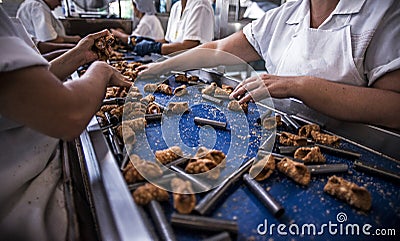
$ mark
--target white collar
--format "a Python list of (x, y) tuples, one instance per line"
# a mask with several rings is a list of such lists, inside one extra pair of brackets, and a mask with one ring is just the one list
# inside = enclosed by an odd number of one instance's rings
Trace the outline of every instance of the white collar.
[[(333, 12), (332, 15), (342, 15), (359, 13), (366, 0), (340, 0), (337, 6)], [(296, 3), (291, 6), (291, 8), (296, 7), (298, 7), (297, 8), (286, 22), (288, 24), (296, 24), (300, 23), (309, 12), (310, 10), (310, 0), (298, 0)]]

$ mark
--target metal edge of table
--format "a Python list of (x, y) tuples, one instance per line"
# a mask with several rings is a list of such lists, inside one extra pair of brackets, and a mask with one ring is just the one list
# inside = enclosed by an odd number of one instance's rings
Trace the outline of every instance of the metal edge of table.
[[(89, 131), (85, 130), (81, 135), (80, 138), (85, 159), (85, 164), (89, 187), (95, 212), (96, 219), (99, 227), (100, 236), (102, 240), (119, 240), (123, 241), (134, 240), (151, 240), (151, 235), (140, 218), (139, 211), (131, 196), (126, 184), (121, 175), (119, 175), (120, 171), (117, 166), (116, 161), (107, 144), (104, 136), (101, 130)], [(98, 125), (94, 116), (89, 126)]]

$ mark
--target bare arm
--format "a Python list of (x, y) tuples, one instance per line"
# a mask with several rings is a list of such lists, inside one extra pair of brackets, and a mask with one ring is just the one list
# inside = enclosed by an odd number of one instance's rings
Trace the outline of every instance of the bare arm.
[(400, 70), (396, 70), (380, 78), (371, 88), (365, 87), (360, 87), (340, 84), (316, 78), (306, 78), (299, 83), (299, 88), (294, 89), (293, 96), (302, 100), (305, 104), (330, 116), (343, 120), (360, 122), (384, 126), (396, 129), (400, 129)]
[(232, 54), (247, 62), (260, 59), (260, 57), (247, 40), (242, 31), (241, 31), (223, 39), (206, 43), (195, 48), (189, 50), (177, 56), (164, 61), (160, 63), (150, 64), (142, 68), (146, 69), (141, 74), (158, 74), (170, 70), (184, 70), (205, 67), (213, 67), (224, 64), (228, 65), (243, 63), (238, 59), (228, 55), (225, 52)]
[(124, 43), (126, 44), (128, 43), (128, 39), (130, 35), (126, 34), (122, 29), (111, 29), (111, 32), (113, 35)]
[(348, 85), (334, 82), (319, 78), (307, 76), (293, 77), (286, 77), (262, 74), (260, 79), (254, 78), (250, 78), (242, 82), (232, 94), (232, 98), (243, 96), (247, 91), (249, 94), (241, 99), (242, 103), (252, 98), (258, 100), (271, 96), (277, 98), (283, 98), (294, 97), (301, 100), (308, 106), (318, 111), (327, 115), (341, 120), (359, 122), (384, 126), (391, 128), (400, 129), (400, 70), (396, 70), (383, 76), (371, 87), (364, 87)]
[(75, 36), (57, 36), (57, 38), (52, 40), (46, 42), (57, 43), (76, 43), (80, 41), (81, 37), (77, 35), (73, 35)]
[(37, 45), (38, 48), (41, 54), (49, 53), (50, 52), (61, 49), (70, 49), (76, 46), (74, 45), (76, 44), (66, 43), (57, 43), (43, 42), (39, 42)]
[(69, 50), (67, 49), (61, 49), (53, 51), (43, 54), (42, 55), (47, 61), (51, 61), (64, 54)]
[(199, 45), (200, 43), (199, 41), (185, 40), (183, 42), (171, 43), (164, 43), (162, 46), (161, 50), (161, 54), (166, 55), (179, 51), (190, 49), (195, 47)]
[(0, 73), (0, 113), (4, 116), (26, 125), (47, 135), (68, 140), (78, 136), (86, 126), (91, 118), (99, 107), (101, 102), (104, 97), (106, 87), (109, 83), (126, 86), (131, 86), (115, 69), (103, 62), (95, 62), (81, 78), (77, 80), (64, 83), (60, 82), (57, 78), (44, 67), (37, 66), (9, 72)]

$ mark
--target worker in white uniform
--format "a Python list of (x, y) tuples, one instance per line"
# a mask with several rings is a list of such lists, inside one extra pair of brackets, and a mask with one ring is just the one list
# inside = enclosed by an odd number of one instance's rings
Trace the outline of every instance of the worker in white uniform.
[(65, 54), (49, 63), (38, 53), (33, 43), (23, 28), (13, 24), (0, 5), (0, 146), (1, 150), (0, 161), (0, 240), (31, 240), (50, 241), (65, 240), (67, 232), (67, 216), (64, 201), (61, 162), (58, 150), (59, 139), (70, 140), (78, 136), (86, 126), (101, 104), (107, 85), (114, 85), (130, 86), (129, 82), (116, 70), (104, 62), (95, 61), (82, 77), (73, 81), (61, 82), (81, 65), (97, 59), (97, 54), (91, 51), (95, 39), (110, 34), (107, 30), (89, 35), (81, 40), (76, 46)]
[(77, 43), (81, 39), (80, 36), (75, 35), (71, 36), (66, 34), (65, 29), (63, 25), (60, 20), (55, 17), (52, 12), (56, 7), (61, 6), (61, 0), (26, 0), (19, 6), (16, 17), (21, 20), (27, 31), (36, 41), (41, 42), (68, 43)]
[(164, 31), (160, 21), (156, 15), (155, 16), (156, 10), (153, 1), (145, 0), (132, 0), (134, 15), (139, 21), (138, 25), (135, 28), (130, 35), (126, 34), (122, 29), (111, 29), (111, 33), (117, 38), (126, 44), (128, 43), (128, 38), (131, 36), (141, 36), (146, 38), (155, 39), (162, 39), (164, 36)]
[(136, 45), (134, 47), (134, 51), (141, 56), (152, 53), (157, 53), (165, 55), (179, 51), (189, 49), (212, 40), (214, 36), (214, 13), (209, 0), (182, 0), (177, 2), (172, 6), (169, 18), (165, 38), (154, 41), (143, 39), (145, 40), (136, 41)]
[[(292, 2), (288, 2), (277, 8), (269, 11), (261, 18), (247, 25), (244, 29), (224, 39), (208, 43), (163, 62), (144, 66), (142, 74), (158, 73), (168, 69), (181, 70), (203, 67), (210, 67), (225, 64), (233, 64), (235, 58), (227, 59), (221, 51), (225, 51), (237, 56), (247, 62), (264, 59), (267, 73), (244, 80), (232, 93), (231, 98), (243, 97), (240, 101), (258, 100), (269, 97), (282, 98), (297, 98), (310, 107), (322, 113), (341, 120), (367, 123), (400, 129), (400, 24), (400, 2), (395, 0), (372, 1), (368, 0), (353, 1), (349, 0), (300, 0)], [(206, 48), (220, 51), (201, 51)]]

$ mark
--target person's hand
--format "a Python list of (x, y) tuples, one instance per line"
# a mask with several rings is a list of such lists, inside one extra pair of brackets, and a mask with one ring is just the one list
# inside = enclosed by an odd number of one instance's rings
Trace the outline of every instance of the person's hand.
[(146, 40), (142, 40), (141, 42), (137, 43), (136, 44), (133, 50), (139, 55), (142, 56), (147, 55), (151, 53), (156, 53), (161, 54), (161, 51), (162, 43), (158, 42), (154, 42)]
[(131, 87), (133, 83), (131, 82), (125, 77), (116, 69), (114, 67), (110, 66), (111, 67), (113, 72), (111, 76), (109, 81), (108, 86), (116, 86), (127, 87)]
[(94, 47), (95, 40), (101, 37), (103, 37), (111, 34), (108, 30), (104, 30), (99, 32), (87, 35), (87, 36), (80, 40), (76, 46), (72, 49), (78, 54), (76, 55), (81, 56), (82, 60), (82, 65), (93, 61), (98, 59), (98, 57), (97, 53), (92, 50), (93, 45)]
[(147, 37), (139, 36), (134, 36), (136, 44), (137, 43), (139, 43), (143, 41), (143, 40), (152, 41), (150, 42), (155, 42), (155, 40), (151, 38)]
[(162, 62), (158, 63), (151, 63), (146, 65), (142, 65), (137, 68), (138, 72), (139, 70), (138, 76), (139, 76), (144, 79), (147, 79), (152, 78), (161, 74), (166, 71), (164, 71), (163, 64)]
[(125, 34), (123, 30), (119, 28), (117, 29), (115, 29), (111, 28), (110, 30), (111, 34), (113, 34), (116, 38), (120, 39), (123, 38), (123, 37)]
[(240, 103), (247, 102), (251, 100), (258, 101), (269, 97), (280, 98), (284, 98), (293, 97), (296, 89), (298, 85), (296, 84), (304, 77), (279, 76), (266, 74), (262, 74), (259, 76), (250, 77), (239, 84), (231, 94), (229, 98), (240, 99)]
[(128, 42), (127, 40), (128, 46), (129, 46), (133, 49), (135, 48), (136, 44), (137, 44), (143, 41), (144, 40), (150, 41), (151, 42), (155, 42), (155, 40), (151, 38), (141, 36), (131, 35), (128, 38)]
[(70, 36), (69, 38), (72, 43), (78, 43), (82, 38), (78, 35), (73, 35), (75, 36)]
[(104, 78), (104, 82), (105, 81), (107, 86), (114, 86), (129, 87), (133, 84), (127, 79), (129, 78), (124, 77), (119, 71), (110, 65), (103, 61), (94, 61), (90, 66), (88, 70), (84, 75), (84, 76), (88, 73), (93, 72), (100, 75), (100, 76)]

